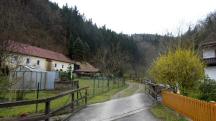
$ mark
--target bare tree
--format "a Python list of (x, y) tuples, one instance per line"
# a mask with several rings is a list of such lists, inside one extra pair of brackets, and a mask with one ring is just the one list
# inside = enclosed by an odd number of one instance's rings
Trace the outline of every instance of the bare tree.
[(119, 44), (115, 44), (117, 45), (113, 45), (109, 48), (104, 49), (100, 48), (97, 52), (97, 53), (94, 59), (97, 67), (98, 67), (104, 76), (108, 78), (108, 80), (109, 80), (114, 77), (123, 77), (124, 71), (124, 67), (129, 61), (129, 57), (126, 52), (121, 51)]
[(119, 44), (115, 45), (113, 45), (108, 49), (100, 49), (98, 50), (96, 55), (95, 58), (96, 65), (99, 67), (102, 72), (108, 76), (115, 76), (122, 72), (122, 70), (125, 65), (129, 60), (129, 58), (125, 52), (122, 52), (119, 46)]
[(21, 46), (16, 46), (18, 45), (14, 44), (14, 41), (5, 40), (1, 40), (0, 43), (0, 95), (3, 96), (4, 96), (5, 92), (8, 92), (14, 84), (15, 85), (18, 81), (19, 83), (19, 79), (10, 80), (10, 72), (14, 70), (19, 66), (22, 61), (22, 59), (20, 55), (14, 53), (14, 49), (15, 50), (22, 48)]

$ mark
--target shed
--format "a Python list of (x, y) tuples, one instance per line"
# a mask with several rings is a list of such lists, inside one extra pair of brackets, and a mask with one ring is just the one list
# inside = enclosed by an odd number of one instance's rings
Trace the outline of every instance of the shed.
[(12, 89), (17, 90), (35, 90), (37, 89), (37, 85), (39, 84), (39, 88), (43, 90), (47, 90), (54, 89), (55, 79), (56, 81), (59, 77), (58, 74), (59, 76), (58, 72), (54, 72), (44, 71), (38, 69), (34, 67), (28, 66), (18, 66), (15, 70), (10, 72), (10, 80), (12, 83)]

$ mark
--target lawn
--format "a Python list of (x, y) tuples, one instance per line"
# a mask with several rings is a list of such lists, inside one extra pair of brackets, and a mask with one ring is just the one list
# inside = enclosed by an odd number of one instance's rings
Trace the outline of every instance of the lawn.
[(118, 88), (111, 89), (111, 90), (105, 93), (97, 95), (91, 98), (90, 99), (88, 102), (90, 104), (98, 103), (107, 101), (111, 99), (113, 95), (122, 90), (127, 88), (128, 87), (126, 84), (126, 86)]
[(167, 107), (161, 104), (158, 104), (154, 106), (149, 110), (152, 112), (154, 116), (162, 120), (163, 121), (189, 121), (174, 111)]
[[(88, 104), (91, 104), (106, 101), (111, 99), (111, 96), (125, 88), (127, 86), (121, 87), (118, 85), (111, 82), (110, 85), (111, 85), (110, 88), (106, 88), (107, 80), (102, 81), (100, 80), (95, 80), (95, 83), (93, 80), (85, 78), (81, 78), (83, 79), (78, 79), (80, 82), (80, 87), (84, 87), (88, 86), (89, 88), (88, 93), (89, 95)], [(20, 106), (12, 108), (4, 108), (0, 109), (0, 118), (5, 117), (10, 117), (19, 116), (23, 114), (31, 114), (35, 112), (36, 110), (36, 105), (29, 105), (25, 106)], [(57, 99), (51, 102), (51, 108), (52, 110), (62, 106), (70, 102), (71, 98), (70, 96), (64, 96), (64, 97)], [(58, 91), (40, 91), (39, 96), (39, 98), (44, 98), (54, 96), (61, 92)], [(30, 91), (26, 93), (24, 97), (25, 100), (29, 100), (36, 99), (36, 92), (34, 91)], [(38, 107), (38, 111), (40, 112), (44, 112), (44, 109), (45, 105), (43, 104), (39, 104)], [(15, 97), (16, 96), (12, 94), (12, 95), (8, 93), (6, 97), (9, 98), (9, 96)], [(95, 86), (95, 90), (94, 88)], [(93, 95), (94, 93), (94, 97)]]
[(89, 99), (88, 104), (98, 103), (106, 101), (111, 99), (113, 95), (122, 90), (128, 87), (128, 85), (123, 85), (123, 83), (121, 82), (118, 83), (118, 82), (115, 83), (112, 79), (109, 84), (110, 86), (108, 89), (107, 85), (108, 81), (105, 79), (97, 79), (93, 80), (95, 79), (83, 78), (78, 78), (79, 81), (80, 79), (80, 87), (90, 86), (89, 87), (88, 91)]
[[(19, 107), (9, 108), (4, 108), (0, 109), (0, 115), (1, 119), (3, 117), (9, 117), (18, 116), (24, 114), (30, 114), (36, 112), (36, 106), (34, 103), (34, 105), (18, 106)], [(64, 96), (64, 97), (57, 99), (51, 102), (51, 109), (57, 109), (57, 108), (62, 106), (70, 102), (70, 96)], [(40, 98), (44, 98), (54, 96), (58, 93), (54, 91), (53, 92), (47, 91), (42, 91), (44, 92), (40, 92), (39, 97)], [(25, 96), (25, 100), (37, 99), (36, 98), (36, 96), (35, 92), (28, 92)], [(44, 112), (45, 105), (43, 104), (38, 104), (38, 111), (40, 112)]]
[[(123, 86), (124, 86), (123, 81), (118, 81), (120, 80), (114, 81), (116, 80), (110, 80), (108, 84), (108, 80), (103, 78), (98, 78), (94, 79), (88, 78), (79, 78), (76, 80), (80, 80), (80, 87), (84, 87), (87, 86), (89, 87), (88, 92), (89, 96), (94, 96), (99, 94), (106, 93), (106, 92), (111, 90), (115, 88), (119, 88)], [(109, 84), (109, 88), (108, 86)]]

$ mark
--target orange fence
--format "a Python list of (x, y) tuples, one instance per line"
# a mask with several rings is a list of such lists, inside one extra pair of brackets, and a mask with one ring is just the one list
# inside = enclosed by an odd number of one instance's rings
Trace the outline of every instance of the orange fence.
[(199, 100), (184, 96), (177, 94), (172, 93), (167, 91), (163, 91), (162, 94), (163, 100), (163, 104), (169, 107), (183, 115), (186, 116), (194, 121), (216, 121), (216, 105), (215, 103), (211, 103)]

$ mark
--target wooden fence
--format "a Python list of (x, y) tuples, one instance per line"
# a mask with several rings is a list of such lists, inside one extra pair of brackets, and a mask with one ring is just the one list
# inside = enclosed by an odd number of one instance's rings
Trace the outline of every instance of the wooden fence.
[[(0, 108), (10, 108), (20, 106), (30, 105), (34, 104), (38, 104), (42, 103), (45, 104), (45, 112), (42, 114), (37, 114), (25, 117), (18, 118), (12, 119), (8, 119), (11, 121), (40, 121), (42, 120), (49, 121), (50, 117), (54, 116), (54, 115), (63, 110), (69, 108), (69, 110), (73, 112), (74, 111), (76, 110), (76, 106), (83, 107), (85, 107), (87, 104), (87, 93), (88, 87), (83, 87), (85, 88), (74, 89), (76, 90), (71, 90), (67, 91), (55, 96), (47, 98), (42, 99), (34, 100), (18, 101), (14, 102), (0, 103)], [(71, 96), (71, 101), (70, 103), (58, 108), (59, 109), (51, 110), (51, 102), (55, 100), (63, 97), (69, 95)], [(79, 101), (84, 101), (84, 104), (81, 104), (84, 106), (78, 106), (80, 105)]]
[(188, 117), (194, 121), (216, 121), (216, 105), (215, 103), (211, 103), (199, 100), (184, 96), (177, 94), (172, 93), (167, 91), (163, 91), (162, 94), (163, 100), (163, 104), (169, 107), (183, 115)]

